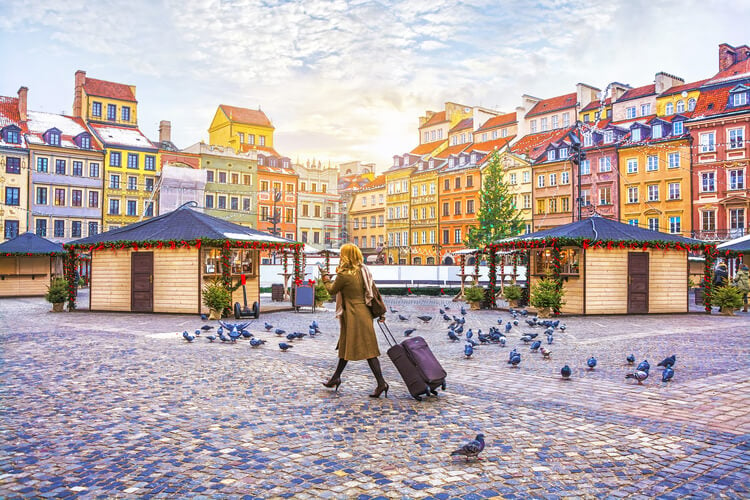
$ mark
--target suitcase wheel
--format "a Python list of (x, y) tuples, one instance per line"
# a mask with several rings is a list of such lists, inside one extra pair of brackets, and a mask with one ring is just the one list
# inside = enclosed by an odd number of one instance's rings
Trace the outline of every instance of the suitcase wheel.
[(432, 389), (431, 392), (432, 395), (437, 396), (438, 394), (438, 392), (436, 390)]
[(444, 381), (441, 386), (441, 388), (444, 392), (446, 388), (446, 384)]
[(417, 395), (412, 396), (418, 401), (422, 401), (422, 397), (418, 395)]

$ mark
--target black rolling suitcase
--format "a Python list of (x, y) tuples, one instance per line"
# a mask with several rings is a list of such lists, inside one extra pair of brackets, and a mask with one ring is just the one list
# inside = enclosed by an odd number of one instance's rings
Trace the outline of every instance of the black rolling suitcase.
[(437, 387), (445, 391), (446, 384), (445, 379), (447, 374), (428, 346), (424, 338), (418, 337), (408, 338), (399, 344), (384, 321), (378, 323), (390, 347), (387, 354), (397, 369), (412, 396), (420, 402), (423, 396), (437, 395)]

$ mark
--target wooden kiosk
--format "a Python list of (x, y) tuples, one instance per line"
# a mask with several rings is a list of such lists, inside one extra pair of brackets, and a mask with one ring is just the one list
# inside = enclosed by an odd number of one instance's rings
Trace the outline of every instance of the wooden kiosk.
[(0, 297), (39, 296), (44, 296), (53, 277), (63, 276), (63, 258), (65, 253), (62, 245), (54, 243), (31, 232), (27, 232), (0, 244)]
[[(259, 251), (295, 250), (295, 272), (300, 270), (299, 251), (301, 244), (204, 214), (186, 204), (171, 212), (117, 229), (75, 241), (64, 246), (70, 253), (83, 252), (91, 254), (90, 283), (90, 311), (117, 311), (183, 313), (207, 313), (208, 309), (202, 302), (201, 290), (204, 284), (211, 280), (222, 280), (228, 288), (237, 287), (243, 273), (246, 277), (247, 304), (259, 301)], [(232, 302), (243, 304), (243, 289), (239, 287), (233, 291)]]
[(601, 217), (595, 216), (586, 219), (546, 230), (504, 240), (488, 247), (494, 253), (503, 250), (526, 251), (529, 255), (528, 282), (532, 286), (546, 276), (558, 279), (565, 291), (564, 300), (560, 313), (575, 314), (632, 314), (688, 312), (688, 255), (690, 251), (713, 252), (713, 245), (697, 240), (645, 229)]

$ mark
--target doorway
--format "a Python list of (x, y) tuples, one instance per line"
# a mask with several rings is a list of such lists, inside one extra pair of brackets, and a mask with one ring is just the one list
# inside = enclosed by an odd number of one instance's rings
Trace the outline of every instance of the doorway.
[(131, 311), (136, 312), (153, 312), (153, 252), (135, 252), (131, 254)]
[(628, 255), (628, 297), (627, 312), (630, 314), (644, 314), (648, 313), (649, 296), (649, 254), (645, 252), (630, 252)]

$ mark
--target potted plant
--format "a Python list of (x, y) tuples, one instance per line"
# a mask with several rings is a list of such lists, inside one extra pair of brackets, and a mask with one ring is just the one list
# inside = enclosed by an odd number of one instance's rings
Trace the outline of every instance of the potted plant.
[(202, 295), (203, 303), (209, 308), (210, 312), (209, 319), (221, 319), (223, 311), (231, 306), (231, 293), (220, 280), (215, 279), (204, 284), (202, 291)]
[(53, 304), (53, 312), (62, 312), (64, 307), (65, 302), (68, 298), (68, 282), (63, 278), (54, 278), (51, 282), (45, 295), (45, 299), (49, 302)]
[(484, 293), (484, 289), (479, 286), (473, 286), (468, 288), (464, 292), (464, 297), (466, 301), (470, 303), (471, 309), (475, 310), (480, 309), (481, 301), (485, 299)]
[(743, 304), (742, 293), (738, 288), (727, 285), (726, 286), (716, 287), (713, 290), (711, 301), (712, 305), (718, 306), (722, 314), (733, 316), (735, 310), (742, 308)]
[(510, 307), (518, 307), (518, 302), (521, 298), (523, 293), (522, 288), (518, 285), (513, 284), (505, 287), (503, 293), (504, 298), (508, 301)]
[(564, 291), (561, 286), (558, 289), (558, 284), (554, 279), (548, 278), (543, 278), (532, 286), (530, 296), (530, 304), (538, 310), (538, 317), (549, 317), (551, 310), (559, 310), (563, 303)]
[(315, 285), (314, 295), (316, 307), (321, 307), (324, 302), (328, 301), (332, 298), (329, 293), (323, 284), (322, 280), (318, 280)]

